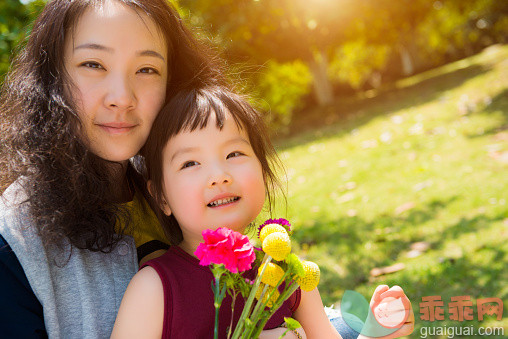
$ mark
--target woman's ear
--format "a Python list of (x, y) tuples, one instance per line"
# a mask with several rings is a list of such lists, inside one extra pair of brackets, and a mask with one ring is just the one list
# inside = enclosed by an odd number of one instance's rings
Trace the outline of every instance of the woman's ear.
[[(159, 206), (159, 208), (163, 211), (165, 215), (170, 216), (172, 213), (168, 203), (167, 202), (165, 198), (166, 197), (163, 197), (162, 202)], [(156, 199), (154, 193), (154, 186), (153, 181), (149, 180), (148, 180), (147, 184), (147, 188), (149, 193), (156, 202)]]

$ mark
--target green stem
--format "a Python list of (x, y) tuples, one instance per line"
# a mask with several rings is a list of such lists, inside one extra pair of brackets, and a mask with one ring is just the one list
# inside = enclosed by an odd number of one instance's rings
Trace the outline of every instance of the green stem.
[(283, 293), (278, 299), (275, 305), (272, 306), (269, 310), (268, 314), (260, 320), (255, 327), (257, 331), (253, 333), (252, 338), (257, 338), (263, 329), (266, 323), (271, 317), (275, 312), (275, 311), (279, 309), (283, 302), (286, 300), (298, 289), (299, 285), (295, 282), (293, 282)]
[(218, 339), (219, 313), (220, 305), (221, 301), (219, 300), (220, 296), (220, 283), (219, 285), (220, 276), (215, 276), (215, 289), (214, 293), (215, 297), (214, 303), (215, 311), (215, 318), (214, 335), (214, 339)]
[(282, 334), (281, 335), (278, 339), (280, 339), (284, 338), (287, 333), (289, 330), (290, 329), (286, 329), (286, 331)]
[(229, 339), (231, 338), (232, 330), (234, 315), (234, 308), (237, 294), (236, 291), (235, 292), (233, 288), (232, 304), (231, 309), (231, 318), (230, 325), (228, 330), (228, 334), (227, 338)]
[[(269, 285), (266, 285), (252, 314), (250, 318), (253, 324), (252, 328), (249, 332), (249, 337), (253, 331), (260, 327), (259, 323), (260, 324), (264, 318), (260, 317), (260, 313), (264, 311), (266, 306), (271, 299), (274, 292), (279, 290), (277, 289), (290, 273), (288, 269), (278, 281), (273, 289), (268, 295), (265, 302), (263, 302), (263, 297)], [(279, 297), (274, 304), (270, 309), (274, 308), (277, 302), (283, 296), (279, 296)], [(280, 306), (274, 309), (277, 310)], [(284, 299), (281, 301), (283, 302), (286, 300)]]
[[(251, 314), (251, 315), (250, 319), (252, 320), (256, 319), (262, 306), (263, 306), (263, 310), (265, 306), (266, 307), (267, 302), (263, 302), (263, 298), (267, 291), (269, 287), (269, 285), (265, 285), (262, 292), (259, 297), (255, 307)], [(269, 298), (271, 295), (270, 293)], [(267, 301), (269, 300), (268, 298)]]
[(260, 278), (264, 272), (269, 262), (271, 261), (272, 257), (266, 254), (265, 255), (262, 261), (262, 264), (265, 264), (263, 268), (261, 273), (257, 276), (253, 287), (239, 319), (233, 335), (232, 339), (238, 339), (243, 331), (244, 324), (249, 312), (257, 290), (260, 284), (261, 279)]

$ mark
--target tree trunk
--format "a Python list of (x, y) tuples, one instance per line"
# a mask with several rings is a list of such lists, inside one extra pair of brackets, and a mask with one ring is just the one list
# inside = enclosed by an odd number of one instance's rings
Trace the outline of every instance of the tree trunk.
[(310, 61), (309, 66), (311, 72), (313, 76), (313, 87), (317, 102), (319, 106), (323, 106), (331, 104), (333, 101), (333, 94), (332, 87), (329, 80), (327, 73), (328, 65), (328, 60), (326, 54), (320, 51), (314, 55), (314, 58)]
[(399, 46), (399, 51), (401, 59), (403, 75), (406, 76), (412, 75), (414, 72), (414, 67), (413, 62), (408, 50), (402, 44), (400, 45)]

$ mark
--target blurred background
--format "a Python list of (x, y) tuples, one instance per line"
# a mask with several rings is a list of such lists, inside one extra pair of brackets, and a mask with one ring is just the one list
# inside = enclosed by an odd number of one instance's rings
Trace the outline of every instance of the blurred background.
[[(377, 284), (402, 285), (412, 301), (417, 323), (414, 338), (422, 326), (487, 326), (508, 328), (508, 319), (498, 321), (492, 315), (479, 322), (476, 307), (474, 321), (459, 322), (449, 319), (448, 304), (453, 296), (470, 295), (474, 306), (479, 298), (497, 297), (508, 303), (508, 174), (508, 0), (213, 0), (180, 0), (172, 2), (201, 38), (208, 40), (226, 61), (232, 78), (264, 114), (285, 167), (288, 188), (287, 206), (279, 205), (275, 217), (286, 216), (294, 226), (294, 245), (302, 255), (319, 263), (322, 270), (320, 289), (325, 304), (339, 306), (342, 294), (348, 289), (370, 296)], [(46, 1), (1, 0), (0, 5), (0, 80), (6, 74), (14, 47), (24, 40), (31, 23)], [(420, 320), (420, 298), (431, 295), (443, 296), (446, 320), (432, 323)]]

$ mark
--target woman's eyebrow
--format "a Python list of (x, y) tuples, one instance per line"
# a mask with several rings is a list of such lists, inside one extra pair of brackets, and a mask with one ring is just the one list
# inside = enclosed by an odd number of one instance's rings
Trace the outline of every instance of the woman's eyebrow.
[(74, 50), (82, 49), (86, 49), (99, 50), (108, 52), (112, 53), (114, 51), (113, 48), (107, 47), (106, 46), (94, 43), (85, 43), (73, 48), (75, 49)]
[(159, 58), (165, 61), (165, 58), (159, 53), (155, 51), (151, 50), (144, 50), (136, 53), (139, 56), (147, 56)]
[[(104, 51), (111, 53), (113, 53), (114, 49), (106, 46), (95, 43), (84, 43), (74, 48), (74, 50), (83, 49), (88, 49)], [(153, 50), (143, 50), (136, 52), (137, 57), (138, 56), (144, 56), (155, 57), (165, 61), (165, 58), (159, 53)]]

